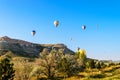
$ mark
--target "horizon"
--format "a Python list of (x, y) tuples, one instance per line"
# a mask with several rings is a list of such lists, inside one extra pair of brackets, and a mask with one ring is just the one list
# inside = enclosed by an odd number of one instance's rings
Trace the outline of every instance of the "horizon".
[[(0, 0), (0, 37), (5, 36), (7, 36), (11, 38), (23, 40), (30, 42), (42, 44), (47, 44), (62, 43), (66, 45), (67, 47), (75, 52), (76, 51), (78, 47), (87, 51), (87, 57), (90, 58), (102, 60), (114, 60), (112, 61), (120, 60), (120, 49), (119, 51), (120, 45), (120, 36), (119, 38), (120, 30), (120, 22), (119, 24), (120, 18), (120, 10), (119, 12), (120, 4), (119, 6), (120, 1), (118, 0), (112, 0), (108, 2), (107, 0), (102, 0), (98, 1), (94, 0), (88, 1), (90, 0), (65, 0), (67, 1), (59, 0), (30, 0), (10, 0), (12, 1), (6, 0)], [(54, 26), (54, 21), (56, 20), (60, 21), (59, 22), (58, 28)], [(36, 31), (36, 35), (32, 37), (31, 33), (32, 29)], [(86, 25), (86, 29), (84, 30), (82, 29), (82, 25)]]

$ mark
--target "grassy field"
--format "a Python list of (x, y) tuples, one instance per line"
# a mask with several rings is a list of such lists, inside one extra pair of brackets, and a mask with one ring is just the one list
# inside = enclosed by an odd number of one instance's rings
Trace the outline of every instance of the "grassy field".
[(90, 69), (83, 72), (80, 72), (79, 75), (64, 79), (65, 80), (120, 80), (120, 65), (113, 65), (115, 66), (111, 66), (100, 70), (94, 69)]

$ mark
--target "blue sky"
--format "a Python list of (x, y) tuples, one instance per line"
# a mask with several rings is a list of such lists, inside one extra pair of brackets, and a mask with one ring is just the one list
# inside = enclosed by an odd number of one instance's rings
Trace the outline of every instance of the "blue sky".
[[(8, 36), (12, 38), (20, 39), (36, 43), (45, 44), (57, 43), (61, 43), (65, 44), (69, 48), (76, 52), (78, 46), (82, 49), (85, 49), (87, 52), (87, 56), (91, 58), (100, 59), (105, 59), (120, 60), (120, 36), (119, 38), (120, 30), (120, 4), (119, 6), (120, 1), (118, 0), (67, 0), (0, 0), (0, 36)], [(53, 25), (54, 20), (59, 20), (60, 24), (57, 28)], [(32, 30), (36, 30), (36, 34), (34, 37), (30, 34)], [(82, 30), (81, 26), (86, 24), (86, 30)]]

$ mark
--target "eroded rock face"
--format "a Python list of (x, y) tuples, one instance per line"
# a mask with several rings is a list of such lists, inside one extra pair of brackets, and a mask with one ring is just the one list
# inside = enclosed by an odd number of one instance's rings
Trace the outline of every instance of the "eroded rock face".
[(56, 50), (60, 49), (64, 49), (64, 53), (74, 54), (74, 52), (72, 50), (68, 49), (66, 45), (62, 44), (36, 44), (22, 40), (17, 39), (13, 39), (6, 36), (2, 37), (0, 39), (0, 55), (4, 55), (5, 54), (1, 52), (11, 51), (16, 54), (19, 55), (31, 57), (38, 57), (40, 53), (44, 48), (48, 48), (49, 50), (56, 49)]
[(0, 52), (1, 50), (0, 55), (4, 55), (3, 54), (2, 52), (11, 51), (16, 54), (18, 55), (32, 57), (38, 57), (40, 52), (41, 52), (43, 48), (42, 47), (42, 46), (29, 42), (21, 40), (15, 39), (10, 38), (6, 36), (2, 37), (0, 39)]
[(25, 46), (29, 45), (27, 46), (32, 46), (33, 43), (21, 40), (9, 38), (8, 36), (2, 36), (4, 37), (0, 37), (0, 41), (5, 41), (9, 43), (17, 43), (21, 45), (27, 45)]
[(41, 44), (41, 46), (44, 46), (42, 47), (47, 48), (51, 50), (54, 49), (58, 50), (59, 49), (63, 49), (64, 53), (72, 54), (76, 53), (74, 52), (68, 48), (67, 47), (66, 45), (62, 44)]

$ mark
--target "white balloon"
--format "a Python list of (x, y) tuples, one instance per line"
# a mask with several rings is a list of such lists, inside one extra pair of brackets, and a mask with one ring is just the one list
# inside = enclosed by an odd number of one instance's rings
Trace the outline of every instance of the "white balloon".
[(54, 21), (54, 25), (57, 27), (59, 25), (59, 21), (55, 20), (57, 21)]
[(85, 30), (86, 28), (85, 24), (84, 26), (83, 24), (82, 29)]

